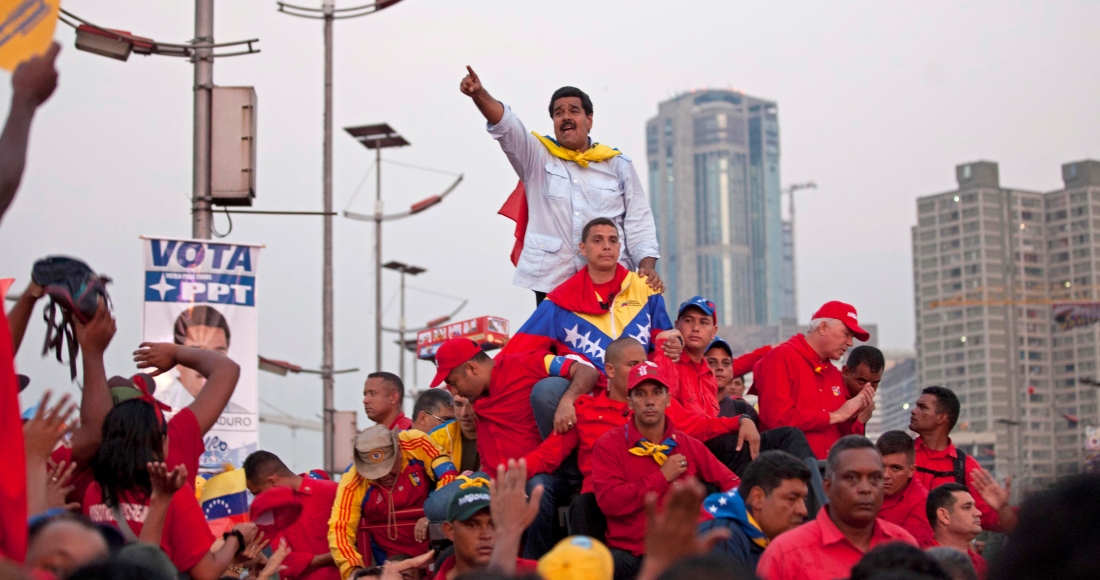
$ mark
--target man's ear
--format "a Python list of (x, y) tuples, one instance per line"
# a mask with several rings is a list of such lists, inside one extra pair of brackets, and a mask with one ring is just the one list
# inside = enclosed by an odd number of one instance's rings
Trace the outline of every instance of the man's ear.
[(444, 534), (447, 539), (453, 542), (454, 540), (453, 523), (449, 522), (443, 522), (442, 529)]
[(949, 525), (950, 519), (950, 513), (946, 507), (941, 507), (936, 510), (936, 516), (937, 520), (941, 525), (945, 527)]
[(614, 368), (614, 364), (610, 364), (605, 361), (605, 373), (608, 379), (613, 379), (615, 374)]
[(746, 503), (752, 512), (757, 513), (761, 510), (765, 497), (763, 489), (758, 486), (754, 486), (750, 491)]

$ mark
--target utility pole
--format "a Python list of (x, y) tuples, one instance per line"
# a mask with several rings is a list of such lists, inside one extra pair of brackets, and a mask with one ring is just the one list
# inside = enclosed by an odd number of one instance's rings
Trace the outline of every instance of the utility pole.
[(210, 239), (212, 231), (211, 167), (211, 110), (213, 83), (214, 5), (213, 0), (196, 0), (194, 50), (191, 58), (194, 65), (194, 89), (193, 182), (192, 215), (192, 237), (198, 239)]
[(376, 199), (374, 207), (375, 237), (374, 247), (375, 263), (375, 354), (376, 363), (375, 371), (382, 371), (382, 281), (381, 277), (382, 259), (381, 253), (382, 237), (382, 226), (384, 207), (381, 197), (381, 146), (375, 148), (376, 152), (375, 172), (376, 176)]

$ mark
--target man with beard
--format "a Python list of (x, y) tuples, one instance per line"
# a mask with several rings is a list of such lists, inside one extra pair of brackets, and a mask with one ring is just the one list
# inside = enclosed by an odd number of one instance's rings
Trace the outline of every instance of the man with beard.
[(585, 259), (574, 251), (582, 240), (581, 229), (595, 217), (610, 218), (626, 244), (620, 261), (628, 270), (635, 270), (656, 290), (663, 288), (654, 266), (659, 256), (654, 220), (640, 178), (631, 161), (617, 150), (592, 141), (589, 136), (593, 121), (593, 105), (588, 95), (575, 87), (561, 87), (550, 98), (549, 113), (554, 125), (554, 138), (530, 133), (508, 106), (491, 97), (472, 68), (467, 67), (468, 73), (460, 84), (461, 92), (471, 98), (489, 124), (488, 131), (496, 139), (524, 185), (525, 197), (517, 201), (521, 208), (515, 217), (523, 246), (517, 265), (514, 284), (534, 291), (539, 303), (550, 291), (585, 267)]
[(829, 580), (848, 577), (853, 566), (869, 551), (879, 545), (899, 541), (918, 546), (913, 536), (900, 527), (877, 517), (884, 495), (882, 458), (872, 442), (862, 436), (850, 435), (839, 439), (830, 450), (826, 461), (825, 490), (830, 503), (819, 511), (815, 520), (781, 535), (768, 546), (760, 560), (756, 572), (763, 580)]

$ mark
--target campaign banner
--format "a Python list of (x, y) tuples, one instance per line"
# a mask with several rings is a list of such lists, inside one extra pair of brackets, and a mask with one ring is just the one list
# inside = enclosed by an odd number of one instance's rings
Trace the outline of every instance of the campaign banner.
[[(205, 451), (200, 460), (200, 470), (221, 472), (225, 464), (241, 467), (245, 458), (258, 449), (258, 371), (256, 293), (256, 272), (261, 246), (194, 240), (143, 237), (144, 251), (144, 279), (143, 340), (147, 342), (165, 342), (218, 351), (238, 363), (241, 373), (234, 394), (214, 426), (204, 437)], [(170, 406), (174, 414), (190, 405), (205, 387), (205, 378), (193, 369), (178, 366), (172, 370), (157, 377), (154, 397)]]
[(1059, 330), (1066, 330), (1078, 327), (1090, 325), (1100, 321), (1100, 302), (1077, 302), (1057, 304), (1052, 307), (1053, 322)]

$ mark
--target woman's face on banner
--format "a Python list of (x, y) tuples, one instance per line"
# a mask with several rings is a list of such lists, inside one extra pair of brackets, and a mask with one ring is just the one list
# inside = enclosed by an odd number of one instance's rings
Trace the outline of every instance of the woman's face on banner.
[[(182, 345), (216, 351), (227, 356), (228, 346), (228, 341), (224, 330), (218, 327), (202, 326), (190, 326)], [(179, 365), (177, 367), (180, 382), (193, 397), (197, 396), (205, 384), (205, 378), (195, 370)]]

